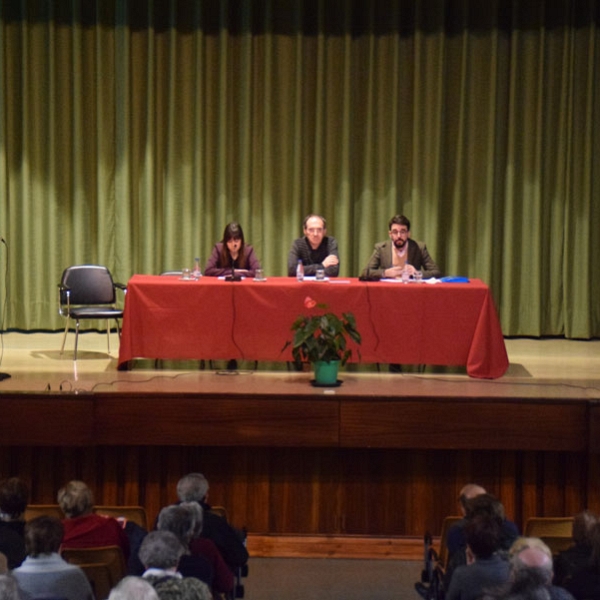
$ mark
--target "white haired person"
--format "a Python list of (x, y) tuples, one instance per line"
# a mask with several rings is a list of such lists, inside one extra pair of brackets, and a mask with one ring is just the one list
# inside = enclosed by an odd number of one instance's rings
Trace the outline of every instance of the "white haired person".
[[(212, 512), (210, 506), (207, 501), (208, 497), (209, 485), (204, 475), (200, 473), (190, 473), (181, 478), (177, 485), (177, 494), (180, 502), (197, 502), (203, 508), (203, 526), (199, 537), (211, 539), (232, 571), (244, 566), (248, 560), (248, 553), (243, 541), (243, 535), (234, 528), (222, 517)], [(191, 554), (202, 554), (202, 548), (196, 548), (196, 540), (191, 540), (190, 545)]]
[(178, 566), (180, 559), (186, 552), (185, 548), (174, 534), (168, 531), (152, 531), (145, 538), (140, 548), (139, 557), (146, 569), (142, 577), (155, 588), (160, 600), (212, 600), (211, 591), (205, 583), (194, 577), (183, 577), (178, 570)]
[(118, 583), (111, 591), (108, 600), (159, 600), (158, 594), (152, 585), (147, 581), (140, 577), (132, 576), (127, 576)]

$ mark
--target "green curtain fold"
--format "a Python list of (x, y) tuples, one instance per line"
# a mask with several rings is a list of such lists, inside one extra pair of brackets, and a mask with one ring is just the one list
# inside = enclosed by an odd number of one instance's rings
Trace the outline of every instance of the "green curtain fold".
[(123, 283), (134, 273), (153, 273), (190, 266), (197, 255), (204, 263), (228, 221), (239, 220), (270, 276), (285, 275), (288, 251), (306, 213), (322, 212), (341, 249), (341, 276), (358, 276), (376, 242), (386, 238), (388, 218), (400, 211), (411, 218), (413, 238), (427, 241), (428, 248), (445, 273), (480, 278), (491, 286), (506, 336), (600, 337), (600, 271), (596, 266), (600, 253), (600, 9), (594, 0), (546, 2), (407, 0), (142, 1), (138, 0), (36, 2), (5, 0), (0, 8), (0, 234), (7, 241), (8, 279), (0, 288), (2, 303), (7, 296), (6, 329), (60, 329), (56, 287), (63, 269), (70, 264), (93, 262), (107, 265)]

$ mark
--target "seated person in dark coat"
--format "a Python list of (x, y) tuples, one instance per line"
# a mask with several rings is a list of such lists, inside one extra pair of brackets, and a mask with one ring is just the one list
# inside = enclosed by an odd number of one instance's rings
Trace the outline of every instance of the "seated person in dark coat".
[(454, 569), (459, 566), (466, 563), (466, 541), (464, 529), (469, 520), (477, 515), (483, 515), (494, 516), (500, 520), (501, 526), (499, 545), (502, 550), (508, 550), (519, 534), (518, 529), (514, 523), (506, 519), (503, 506), (499, 500), (492, 495), (485, 492), (483, 488), (475, 484), (469, 484), (462, 489), (459, 500), (465, 517), (449, 529), (447, 538), (448, 558), (444, 580), (446, 590), (449, 587)]
[(588, 565), (591, 558), (592, 552), (591, 530), (598, 521), (598, 517), (590, 511), (586, 510), (576, 514), (573, 520), (572, 533), (573, 545), (566, 550), (560, 552), (554, 559), (554, 582), (558, 585), (563, 585), (565, 581), (571, 578), (574, 572)]
[(24, 529), (25, 525), (24, 514), (28, 501), (29, 491), (26, 483), (21, 478), (13, 477), (3, 481), (0, 485), (0, 551), (6, 556), (9, 569), (14, 569), (22, 563), (26, 556), (24, 536)]
[(323, 216), (310, 214), (304, 219), (303, 226), (304, 237), (296, 239), (293, 243), (288, 256), (288, 277), (296, 276), (296, 271), (299, 261), (302, 262), (305, 276), (315, 276), (318, 269), (323, 269), (325, 277), (337, 277), (339, 273), (339, 259), (337, 242), (335, 238), (327, 235), (326, 221)]
[(509, 578), (509, 566), (507, 556), (500, 554), (501, 520), (495, 516), (483, 515), (477, 515), (470, 519), (464, 529), (465, 537), (467, 544), (467, 564), (457, 567), (452, 577), (449, 589), (446, 595), (446, 600), (476, 600), (485, 592), (505, 584)]
[(196, 541), (202, 529), (202, 508), (197, 502), (190, 502), (166, 507), (161, 510), (158, 519), (158, 530), (172, 531), (189, 552), (180, 558), (178, 570), (184, 577), (189, 576), (197, 577), (211, 587), (216, 598), (221, 594), (227, 594), (233, 590), (234, 582), (233, 574), (222, 558), (218, 550), (212, 541), (206, 538), (200, 538), (200, 543), (196, 545), (194, 554), (190, 553), (190, 545), (192, 541)]
[(140, 548), (139, 557), (146, 570), (142, 577), (153, 586), (157, 592), (160, 600), (212, 600), (212, 595), (210, 589), (205, 583), (194, 577), (183, 577), (178, 571), (178, 564), (181, 558), (185, 553), (185, 549), (178, 539), (173, 533), (166, 531), (153, 531), (146, 536)]
[(596, 599), (600, 597), (600, 523), (591, 512), (586, 511), (575, 517), (573, 527), (573, 538), (575, 542), (574, 546), (560, 553), (555, 560), (555, 574), (554, 583), (563, 587), (567, 590), (578, 600)]
[[(180, 479), (177, 485), (177, 494), (181, 502), (197, 502), (203, 508), (203, 527), (200, 536), (212, 540), (226, 562), (233, 571), (238, 568), (244, 566), (248, 560), (248, 553), (244, 543), (242, 533), (233, 528), (224, 518), (212, 512), (207, 500), (209, 485), (204, 475), (197, 473), (191, 473)], [(190, 544), (190, 549), (193, 554), (195, 542), (193, 539)]]

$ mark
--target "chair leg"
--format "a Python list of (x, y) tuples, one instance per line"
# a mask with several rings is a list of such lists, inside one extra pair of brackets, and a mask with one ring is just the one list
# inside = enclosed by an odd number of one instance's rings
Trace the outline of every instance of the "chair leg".
[(107, 332), (107, 349), (109, 356), (110, 354), (110, 324), (108, 318), (106, 322)]
[(67, 315), (67, 319), (63, 337), (60, 353), (61, 355), (63, 354), (69, 326), (70, 322), (70, 319)]
[(78, 339), (80, 323), (78, 319), (76, 321), (75, 339), (74, 352), (74, 361), (78, 360), (77, 359), (78, 343)]

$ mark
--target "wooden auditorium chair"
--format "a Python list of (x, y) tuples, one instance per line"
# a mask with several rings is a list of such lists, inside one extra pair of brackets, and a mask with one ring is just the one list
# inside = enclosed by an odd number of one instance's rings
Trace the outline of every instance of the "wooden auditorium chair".
[(532, 517), (526, 520), (524, 531), (524, 537), (536, 537), (541, 539), (550, 549), (555, 556), (560, 551), (566, 549), (572, 545), (572, 535), (573, 517)]

